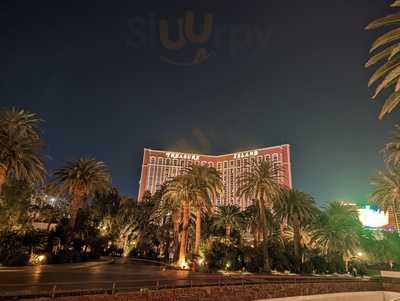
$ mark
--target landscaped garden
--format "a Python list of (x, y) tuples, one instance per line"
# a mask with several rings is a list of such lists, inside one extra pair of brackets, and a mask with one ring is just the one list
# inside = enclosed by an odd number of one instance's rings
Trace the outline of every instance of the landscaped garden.
[[(111, 178), (105, 163), (89, 157), (67, 162), (54, 171), (46, 170), (43, 152), (45, 143), (41, 134), (44, 124), (38, 115), (26, 111), (11, 109), (2, 109), (0, 116), (0, 260), (3, 265), (19, 265), (76, 262), (99, 258), (103, 255), (147, 258), (167, 262), (182, 268), (189, 268), (200, 271), (229, 271), (298, 273), (307, 274), (348, 273), (367, 274), (368, 270), (393, 269), (400, 263), (400, 237), (397, 231), (374, 230), (363, 227), (354, 208), (342, 202), (334, 201), (320, 209), (309, 193), (289, 189), (279, 184), (280, 167), (267, 161), (249, 166), (239, 180), (237, 195), (252, 199), (254, 204), (242, 212), (237, 206), (229, 205), (215, 207), (215, 202), (221, 192), (222, 180), (216, 169), (206, 166), (194, 165), (184, 170), (181, 175), (170, 179), (156, 194), (145, 193), (141, 201), (121, 195), (112, 185)], [(388, 163), (388, 171), (380, 173), (375, 179), (376, 190), (370, 199), (385, 209), (395, 209), (400, 200), (398, 194), (400, 175), (397, 168), (399, 159), (399, 128), (395, 136), (385, 149), (385, 157)]]

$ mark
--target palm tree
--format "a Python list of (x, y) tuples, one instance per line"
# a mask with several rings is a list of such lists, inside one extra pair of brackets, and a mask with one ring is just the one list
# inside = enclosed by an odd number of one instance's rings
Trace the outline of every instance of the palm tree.
[(195, 242), (194, 253), (197, 257), (199, 255), (201, 239), (201, 225), (202, 221), (201, 216), (203, 210), (210, 211), (212, 204), (217, 196), (222, 190), (222, 181), (219, 172), (215, 168), (204, 165), (200, 166), (199, 165), (195, 165), (190, 167), (186, 171), (187, 175), (191, 177), (194, 185), (198, 191), (196, 198), (192, 200), (196, 215), (195, 230)]
[(371, 200), (381, 207), (384, 211), (392, 210), (394, 214), (397, 231), (400, 231), (400, 227), (397, 213), (400, 202), (400, 167), (395, 167), (385, 171), (379, 171), (377, 176), (372, 180), (372, 184), (376, 187), (374, 192), (372, 193)]
[(123, 255), (125, 261), (132, 250), (136, 245), (139, 235), (138, 209), (134, 200), (114, 194), (118, 201), (113, 204), (112, 208), (110, 208), (104, 217), (107, 219), (105, 224), (103, 220), (103, 225), (107, 225), (107, 221), (110, 224), (106, 228), (106, 233), (108, 232), (110, 238), (114, 238), (116, 242), (117, 246), (123, 250)]
[(0, 193), (8, 177), (13, 176), (18, 180), (24, 180), (28, 182), (35, 182), (44, 180), (45, 170), (43, 161), (39, 153), (43, 145), (38, 132), (38, 125), (41, 120), (35, 114), (22, 110), (10, 109), (12, 110), (0, 110)]
[(256, 206), (257, 205), (253, 204), (249, 206), (242, 212), (242, 220), (243, 220), (246, 227), (246, 230), (253, 236), (254, 246), (257, 247), (261, 237), (261, 234), (262, 230), (259, 223), (260, 218), (258, 217), (259, 211)]
[(278, 217), (285, 221), (293, 228), (293, 232), (294, 254), (299, 264), (301, 261), (300, 247), (301, 235), (301, 231), (306, 225), (310, 223), (317, 217), (318, 211), (314, 200), (310, 194), (303, 192), (295, 190), (289, 190), (285, 195), (280, 201), (275, 203), (274, 209)]
[(315, 246), (322, 249), (323, 253), (329, 258), (331, 259), (335, 256), (340, 256), (346, 263), (352, 254), (353, 255), (360, 245), (360, 234), (362, 231), (362, 226), (358, 218), (358, 214), (356, 210), (349, 206), (344, 205), (338, 202), (334, 202), (329, 204), (321, 214), (315, 224), (311, 239)]
[(54, 179), (51, 184), (51, 189), (58, 193), (60, 195), (71, 199), (69, 210), (70, 216), (70, 225), (72, 229), (74, 229), (79, 209), (83, 207), (83, 203), (86, 198), (92, 196), (96, 193), (105, 193), (110, 189), (111, 183), (111, 178), (104, 163), (90, 158), (85, 158), (74, 161), (67, 162), (65, 166), (59, 169), (54, 172)]
[[(396, 85), (391, 95), (386, 100), (381, 110), (379, 117), (381, 120), (385, 114), (390, 113), (399, 105), (400, 99), (400, 59), (399, 55), (400, 51), (400, 28), (397, 26), (400, 21), (400, 13), (395, 13), (371, 22), (366, 28), (367, 30), (380, 28), (385, 26), (396, 25), (396, 28), (392, 29), (375, 40), (370, 50), (370, 54), (375, 53), (377, 49), (382, 48), (380, 52), (373, 54), (365, 66), (369, 67), (383, 61), (382, 65), (377, 69), (370, 79), (368, 85), (372, 85), (382, 78), (383, 78), (381, 82), (376, 89), (372, 99), (374, 99), (385, 89), (392, 85)], [(400, 1), (397, 0), (390, 6), (395, 7), (400, 7)]]
[(182, 214), (181, 209), (181, 204), (179, 200), (173, 199), (169, 199), (165, 196), (165, 192), (168, 185), (163, 185), (162, 194), (161, 192), (159, 205), (157, 209), (154, 213), (153, 219), (158, 220), (160, 225), (163, 219), (167, 219), (169, 218), (172, 225), (173, 241), (172, 248), (174, 256), (172, 257), (175, 263), (178, 259), (179, 245), (179, 241), (180, 227)]
[(385, 144), (385, 146), (383, 150), (386, 163), (396, 165), (400, 163), (400, 127), (399, 125), (395, 125), (395, 130), (392, 135), (389, 143)]
[(165, 192), (163, 196), (163, 200), (167, 200), (179, 203), (181, 207), (182, 215), (182, 232), (180, 241), (179, 254), (177, 265), (181, 267), (185, 267), (189, 232), (189, 228), (190, 210), (191, 200), (197, 199), (198, 190), (196, 188), (193, 184), (193, 181), (191, 177), (187, 175), (180, 175), (173, 179), (168, 182), (166, 186)]
[(268, 224), (267, 219), (268, 213), (274, 202), (282, 196), (282, 186), (279, 182), (280, 168), (268, 160), (257, 163), (253, 162), (249, 170), (243, 173), (238, 182), (238, 193), (239, 197), (245, 197), (248, 199), (254, 200), (259, 213), (258, 212), (259, 223), (262, 228), (263, 233), (264, 253), (264, 271), (269, 273), (271, 269), (270, 268), (268, 252), (268, 239), (267, 226)]
[(215, 225), (219, 227), (224, 227), (226, 232), (226, 238), (229, 239), (231, 235), (232, 229), (239, 228), (239, 227), (241, 223), (241, 212), (239, 207), (234, 205), (228, 205), (226, 206), (219, 206), (216, 218)]

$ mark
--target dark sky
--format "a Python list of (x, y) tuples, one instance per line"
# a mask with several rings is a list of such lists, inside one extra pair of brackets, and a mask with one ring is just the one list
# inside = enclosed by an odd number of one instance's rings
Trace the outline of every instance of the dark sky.
[[(112, 173), (114, 185), (126, 194), (136, 195), (143, 148), (184, 149), (193, 148), (200, 152), (216, 154), (249, 148), (291, 143), (295, 187), (313, 194), (320, 204), (337, 199), (365, 200), (370, 190), (369, 179), (383, 165), (379, 151), (399, 116), (397, 111), (380, 122), (377, 118), (382, 99), (375, 103), (370, 100), (371, 93), (366, 84), (370, 72), (362, 68), (368, 56), (368, 47), (379, 32), (367, 32), (363, 29), (368, 22), (391, 11), (388, 7), (391, 1), (371, 0), (300, 1), (296, 0), (240, 1), (204, 1), (200, 3), (165, 1), (102, 1), (0, 1), (0, 27), (0, 106), (24, 108), (37, 112), (46, 120), (43, 127), (49, 170), (58, 167), (65, 161), (91, 155), (107, 163)], [(201, 31), (205, 14), (211, 14), (214, 21), (210, 38), (206, 43), (195, 43), (185, 35), (187, 44), (182, 49), (167, 49), (161, 44), (158, 31), (160, 18), (169, 20), (172, 39), (176, 39), (178, 31), (177, 18), (184, 18), (187, 11), (195, 12), (195, 31)], [(195, 53), (207, 52), (207, 59), (194, 61)]]

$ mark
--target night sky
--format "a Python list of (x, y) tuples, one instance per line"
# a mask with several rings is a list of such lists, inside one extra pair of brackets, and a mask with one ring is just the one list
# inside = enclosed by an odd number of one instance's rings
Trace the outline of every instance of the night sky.
[[(126, 194), (136, 197), (144, 147), (216, 154), (287, 143), (292, 145), (293, 178), (295, 187), (311, 193), (320, 204), (337, 199), (365, 200), (371, 190), (369, 183), (376, 170), (383, 167), (380, 151), (400, 114), (396, 111), (380, 122), (377, 117), (383, 101), (371, 102), (367, 81), (372, 70), (365, 70), (363, 66), (367, 59), (369, 46), (380, 32), (365, 32), (364, 27), (371, 20), (389, 13), (391, 1), (371, 0), (300, 1), (296, 0), (240, 1), (203, 1), (193, 4), (189, 1), (129, 1), (6, 1), (0, 3), (0, 100), (1, 106), (24, 108), (39, 113), (44, 120), (43, 133), (47, 146), (45, 152), (50, 171), (68, 160), (91, 155), (107, 163), (113, 176), (113, 184)], [(179, 49), (167, 49), (160, 42), (159, 19), (169, 19), (172, 41), (178, 38), (177, 18), (184, 18), (188, 10), (195, 14), (195, 31), (201, 31), (205, 14), (211, 14), (213, 19), (212, 32), (207, 42), (197, 43), (186, 37), (186, 45)]]

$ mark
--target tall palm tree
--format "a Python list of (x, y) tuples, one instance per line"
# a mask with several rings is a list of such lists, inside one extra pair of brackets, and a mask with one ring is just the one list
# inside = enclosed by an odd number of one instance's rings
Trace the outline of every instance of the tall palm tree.
[(224, 227), (225, 229), (226, 234), (226, 238), (229, 239), (231, 235), (232, 229), (239, 228), (239, 227), (241, 223), (241, 212), (239, 207), (234, 205), (227, 205), (225, 206), (219, 206), (218, 209), (216, 217), (215, 225), (219, 227)]
[(72, 229), (74, 229), (79, 209), (83, 207), (83, 203), (86, 198), (92, 196), (96, 193), (105, 193), (111, 188), (111, 178), (104, 163), (91, 158), (85, 158), (74, 161), (67, 162), (65, 166), (59, 169), (54, 172), (54, 178), (50, 186), (55, 191), (60, 195), (68, 198), (71, 200), (69, 209), (70, 217), (70, 225)]
[(341, 257), (346, 262), (349, 257), (357, 250), (360, 245), (360, 234), (362, 230), (362, 226), (358, 218), (358, 214), (356, 210), (349, 206), (344, 205), (338, 202), (333, 202), (328, 205), (320, 215), (317, 222), (314, 224), (314, 228), (311, 239), (315, 246), (321, 249), (328, 258), (332, 258), (337, 255)]
[(315, 219), (318, 214), (318, 210), (316, 206), (315, 202), (311, 195), (307, 193), (295, 190), (289, 190), (280, 201), (275, 203), (274, 209), (278, 217), (285, 221), (293, 228), (293, 232), (294, 254), (296, 258), (299, 265), (301, 261), (301, 250), (300, 246), (301, 236), (301, 230)]
[(163, 196), (163, 200), (167, 200), (179, 203), (181, 207), (182, 215), (182, 232), (180, 241), (179, 254), (177, 265), (181, 267), (186, 267), (186, 258), (189, 232), (189, 228), (190, 210), (191, 200), (197, 199), (198, 191), (193, 183), (193, 179), (186, 174), (178, 176), (167, 183)]
[(0, 110), (0, 193), (7, 178), (13, 176), (18, 180), (24, 180), (28, 182), (35, 182), (44, 180), (45, 170), (43, 161), (40, 154), (43, 145), (38, 130), (38, 125), (41, 121), (35, 114), (22, 110), (10, 109), (12, 110)]
[(385, 211), (391, 210), (394, 214), (397, 231), (400, 231), (400, 227), (398, 218), (398, 214), (397, 214), (400, 202), (400, 167), (395, 167), (385, 171), (379, 171), (378, 176), (373, 179), (371, 184), (375, 186), (375, 190), (372, 194), (371, 199)]
[(267, 222), (268, 215), (267, 211), (269, 211), (275, 201), (281, 198), (283, 190), (282, 191), (282, 186), (279, 182), (280, 168), (268, 160), (261, 162), (258, 164), (254, 162), (251, 164), (250, 169), (242, 174), (238, 181), (238, 188), (237, 195), (243, 197), (256, 201), (256, 206), (259, 211), (258, 216), (260, 225), (261, 225), (263, 233), (264, 253), (264, 272), (270, 272), (270, 268), (268, 252), (268, 234), (267, 230), (268, 220)]
[[(400, 35), (400, 29), (398, 26), (400, 22), (400, 13), (397, 12), (371, 22), (366, 28), (367, 30), (381, 28), (387, 26), (394, 25), (395, 27), (375, 40), (369, 52), (373, 54), (365, 66), (369, 67), (382, 61), (381, 65), (370, 78), (368, 85), (371, 86), (379, 80), (382, 79), (381, 83), (377, 87), (373, 96), (373, 100), (385, 89), (395, 84), (395, 86), (390, 96), (386, 100), (381, 110), (379, 117), (381, 120), (385, 114), (390, 113), (399, 105), (400, 99)], [(396, 0), (391, 6), (396, 8), (400, 7), (400, 1)], [(381, 48), (379, 52), (376, 51)]]
[(222, 181), (219, 172), (215, 168), (204, 165), (196, 165), (189, 167), (186, 171), (187, 175), (190, 176), (198, 192), (195, 199), (192, 200), (196, 215), (195, 230), (195, 242), (194, 253), (197, 257), (199, 254), (201, 239), (201, 225), (202, 221), (201, 216), (203, 210), (210, 211), (211, 207), (217, 196), (222, 190)]

